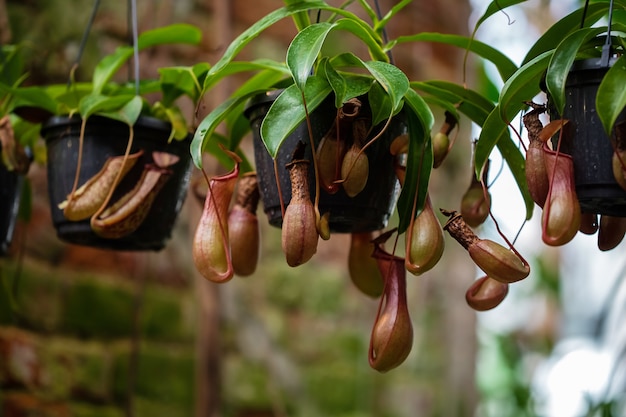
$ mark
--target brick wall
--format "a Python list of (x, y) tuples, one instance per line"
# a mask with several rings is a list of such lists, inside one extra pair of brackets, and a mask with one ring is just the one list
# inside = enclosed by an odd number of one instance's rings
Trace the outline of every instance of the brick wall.
[(2, 262), (2, 282), (9, 284), (18, 273), (17, 295), (13, 297), (10, 286), (4, 285), (0, 294), (0, 409), (5, 417), (31, 416), (121, 416), (131, 400), (129, 392), (133, 391), (132, 406), (138, 416), (187, 416), (192, 414), (194, 390), (194, 335), (195, 321), (194, 300), (188, 288), (167, 286), (152, 282), (142, 283), (140, 277), (133, 282), (121, 280), (119, 276), (90, 272), (75, 272), (67, 268), (52, 268), (45, 264), (24, 263), (19, 273), (15, 262)]

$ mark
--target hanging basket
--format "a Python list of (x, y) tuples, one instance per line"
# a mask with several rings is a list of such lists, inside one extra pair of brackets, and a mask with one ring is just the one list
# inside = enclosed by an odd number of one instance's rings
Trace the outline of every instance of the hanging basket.
[[(140, 177), (144, 166), (152, 162), (152, 151), (168, 152), (179, 157), (179, 161), (171, 167), (172, 173), (154, 200), (145, 219), (137, 230), (124, 237), (117, 239), (102, 238), (92, 231), (89, 219), (78, 221), (71, 221), (66, 219), (58, 204), (67, 199), (73, 188), (78, 161), (78, 155), (81, 121), (79, 117), (53, 117), (42, 126), (42, 135), (45, 139), (47, 147), (47, 159), (48, 187), (52, 220), (59, 238), (69, 243), (100, 248), (119, 250), (161, 250), (170, 236), (174, 224), (186, 196), (191, 170), (191, 161), (189, 151), (191, 136), (183, 141), (173, 141), (169, 144), (170, 125), (160, 120), (147, 117), (140, 117), (134, 126), (134, 137), (131, 153), (143, 150), (142, 156), (120, 183), (113, 196), (113, 202), (134, 187)], [(98, 173), (109, 157), (124, 155), (129, 140), (129, 129), (126, 124), (106, 118), (94, 116), (89, 118), (85, 131), (82, 160), (80, 169), (79, 186)]]
[[(566, 86), (566, 103), (562, 118), (569, 120), (563, 132), (560, 150), (572, 156), (574, 165), (574, 171), (577, 195), (583, 212), (594, 213), (615, 216), (626, 216), (626, 192), (617, 183), (613, 174), (611, 161), (614, 149), (610, 139), (605, 132), (595, 110), (595, 102), (599, 84), (614, 61), (610, 61), (609, 66), (602, 65), (600, 57), (575, 62), (568, 76)], [(622, 112), (615, 123), (617, 124), (626, 122), (626, 112)]]
[[(321, 190), (319, 206), (321, 215), (330, 211), (329, 225), (331, 232), (342, 233), (356, 233), (380, 230), (385, 227), (394, 209), (400, 189), (394, 168), (395, 157), (389, 151), (390, 143), (397, 137), (407, 133), (406, 123), (401, 116), (396, 116), (383, 135), (370, 146), (365, 152), (369, 160), (369, 176), (365, 188), (352, 199), (340, 188), (334, 195)], [(271, 105), (281, 92), (278, 90), (256, 96), (249, 104), (245, 113), (250, 123), (253, 134), (255, 162), (261, 197), (269, 223), (279, 228), (282, 223), (280, 200), (274, 172), (274, 163), (260, 137), (261, 124)], [(284, 167), (291, 159), (294, 151), (299, 142), (305, 143), (305, 159), (312, 160), (312, 156), (307, 125), (304, 121), (296, 129), (283, 143), (277, 154), (278, 177), (285, 207), (291, 201), (291, 187), (288, 170)], [(335, 122), (336, 110), (331, 96), (311, 114), (312, 129), (316, 146)], [(309, 180), (311, 199), (315, 198), (315, 173), (311, 162), (309, 172)], [(361, 98), (363, 102), (363, 108), (370, 110), (365, 99)], [(380, 132), (382, 125), (373, 128), (372, 132)]]
[(16, 172), (7, 170), (5, 166), (0, 161), (0, 256), (6, 255), (12, 240), (14, 230), (18, 215), (20, 196), (20, 192), (22, 187), (23, 177)]

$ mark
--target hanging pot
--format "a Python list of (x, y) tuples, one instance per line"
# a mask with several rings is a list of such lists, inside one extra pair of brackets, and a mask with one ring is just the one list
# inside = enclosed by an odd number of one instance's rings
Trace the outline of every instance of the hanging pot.
[[(44, 124), (41, 132), (46, 142), (47, 150), (47, 159), (48, 187), (52, 220), (59, 238), (69, 243), (108, 249), (123, 250), (159, 250), (164, 247), (186, 196), (191, 170), (189, 148), (191, 137), (183, 141), (173, 141), (169, 144), (170, 125), (160, 120), (148, 117), (140, 117), (134, 126), (134, 137), (131, 153), (143, 150), (142, 156), (119, 184), (113, 195), (113, 202), (132, 189), (139, 179), (146, 164), (153, 163), (152, 152), (157, 151), (173, 154), (181, 158), (171, 167), (172, 173), (156, 196), (145, 219), (135, 231), (121, 238), (111, 239), (101, 237), (92, 231), (89, 219), (77, 221), (67, 220), (59, 206), (72, 191), (78, 162), (78, 155), (81, 121), (80, 117), (53, 117)], [(126, 124), (103, 117), (91, 116), (87, 122), (84, 136), (82, 161), (80, 167), (79, 186), (98, 173), (109, 157), (124, 155), (129, 139), (129, 129)]]
[[(349, 197), (340, 186), (336, 194), (330, 194), (322, 189), (319, 202), (320, 214), (330, 212), (329, 224), (331, 232), (346, 233), (360, 233), (379, 230), (385, 227), (394, 209), (400, 188), (394, 169), (395, 156), (390, 154), (389, 147), (394, 138), (407, 133), (406, 123), (401, 116), (396, 116), (384, 134), (365, 151), (369, 161), (369, 176), (364, 189), (354, 197)], [(274, 163), (260, 137), (261, 124), (270, 107), (281, 91), (277, 90), (253, 98), (247, 106), (245, 114), (249, 120), (253, 135), (255, 160), (261, 198), (269, 223), (274, 226), (281, 227), (282, 221), (280, 201), (274, 171)], [(300, 141), (306, 145), (304, 158), (312, 161), (312, 153), (306, 121), (303, 121), (283, 143), (277, 154), (278, 177), (285, 207), (291, 201), (291, 186), (288, 172), (285, 167), (291, 160), (294, 150)], [(336, 118), (336, 110), (332, 96), (314, 110), (310, 116), (315, 144), (319, 144), (322, 137), (328, 132)], [(309, 171), (310, 197), (315, 199), (315, 173), (311, 162)], [(363, 111), (369, 111), (366, 98), (361, 97)], [(374, 134), (382, 130), (382, 124), (371, 129)]]
[(20, 193), (23, 181), (23, 177), (14, 171), (9, 171), (0, 161), (0, 256), (5, 256), (11, 243), (19, 209)]
[[(572, 156), (577, 195), (583, 212), (603, 214), (613, 216), (626, 216), (626, 192), (616, 182), (613, 174), (611, 161), (614, 149), (610, 139), (605, 132), (595, 110), (595, 102), (599, 84), (614, 61), (610, 61), (609, 66), (602, 65), (600, 57), (575, 62), (568, 76), (566, 86), (566, 105), (562, 117), (570, 121), (564, 128), (560, 150)], [(626, 112), (622, 111), (615, 124), (626, 122)], [(554, 139), (555, 147), (558, 139)]]

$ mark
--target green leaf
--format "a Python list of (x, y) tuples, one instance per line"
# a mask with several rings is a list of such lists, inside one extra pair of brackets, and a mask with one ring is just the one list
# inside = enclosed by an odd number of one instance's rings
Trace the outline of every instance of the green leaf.
[(193, 162), (197, 168), (202, 168), (202, 155), (203, 151), (208, 145), (208, 141), (212, 138), (216, 128), (226, 117), (232, 110), (243, 103), (251, 97), (265, 91), (254, 91), (241, 96), (233, 97), (221, 104), (204, 118), (196, 130), (190, 147), (190, 151)]
[(409, 89), (405, 94), (405, 103), (411, 110), (419, 119), (423, 127), (428, 133), (431, 129), (434, 124), (434, 117), (431, 110), (422, 97), (417, 94), (414, 90)]
[(20, 53), (21, 47), (14, 45), (0, 45), (0, 79), (2, 82), (10, 87), (15, 87), (19, 85), (24, 76), (24, 60), (22, 54)]
[(518, 69), (512, 60), (498, 50), (482, 42), (463, 36), (450, 34), (432, 33), (425, 32), (408, 36), (401, 36), (395, 42), (399, 43), (410, 42), (433, 42), (460, 47), (460, 48), (467, 49), (481, 57), (493, 63), (496, 67), (502, 79), (506, 80)]
[(410, 88), (410, 84), (408, 78), (400, 69), (393, 65), (386, 62), (378, 61), (367, 61), (363, 63), (364, 67), (370, 72), (376, 81), (380, 84), (390, 97), (393, 107), (394, 113), (401, 108), (403, 98)]
[(440, 100), (448, 102), (454, 105), (458, 105), (458, 109), (475, 123), (480, 126), (482, 126), (490, 112), (494, 109), (495, 105), (480, 94), (472, 90), (465, 88), (454, 83), (443, 81), (430, 81), (426, 82), (415, 82), (411, 83), (411, 87), (430, 94)]
[(271, 70), (278, 74), (282, 74), (287, 77), (291, 75), (286, 65), (282, 63), (278, 63), (274, 61), (265, 59), (256, 60), (247, 62), (234, 61), (226, 64), (220, 72), (212, 74), (210, 69), (205, 79), (203, 89), (203, 93), (207, 91), (215, 85), (219, 83), (219, 81), (227, 76), (244, 72), (262, 71)]
[(84, 97), (80, 102), (78, 109), (81, 116), (85, 119), (96, 113), (108, 113), (120, 109), (135, 97), (134, 95), (126, 95), (114, 96), (112, 97), (92, 94)]
[[(179, 43), (186, 44), (199, 44), (201, 37), (201, 31), (193, 25), (185, 24), (176, 24), (147, 31), (141, 34), (138, 39), (137, 47), (139, 51), (158, 45)], [(105, 57), (99, 62), (94, 70), (93, 81), (93, 90), (96, 95), (100, 94), (105, 86), (119, 69), (133, 54), (133, 47), (129, 46), (125, 46), (116, 48), (114, 53)]]
[(368, 100), (371, 111), (371, 121), (373, 127), (384, 121), (387, 121), (394, 112), (392, 104), (388, 94), (387, 94), (379, 83), (373, 83), (368, 94)]
[(266, 29), (284, 18), (292, 16), (298, 13), (318, 8), (320, 9), (328, 7), (325, 2), (313, 0), (311, 1), (301, 2), (278, 9), (270, 13), (254, 23), (230, 43), (228, 47), (219, 60), (210, 70), (203, 89), (206, 92), (211, 85), (213, 75), (222, 71), (248, 43), (257, 37)]
[(552, 102), (556, 109), (558, 114), (562, 114), (565, 106), (565, 88), (567, 77), (578, 52), (584, 44), (605, 30), (602, 28), (597, 28), (593, 29), (587, 28), (583, 28), (572, 33), (561, 42), (554, 51), (548, 66), (546, 76), (546, 86)]
[(626, 84), (626, 56), (622, 55), (619, 58), (608, 71), (599, 86), (596, 98), (596, 110), (599, 118), (605, 130), (609, 136), (617, 119), (626, 105), (626, 89), (623, 88)]
[(370, 54), (376, 59), (380, 59), (387, 60), (388, 58), (381, 46), (381, 42), (380, 38), (369, 25), (353, 13), (340, 8), (332, 7), (320, 0), (309, 0), (295, 3), (273, 11), (256, 22), (231, 42), (220, 59), (210, 70), (203, 89), (205, 93), (214, 83), (213, 79), (215, 75), (222, 77), (220, 73), (239, 53), (248, 44), (265, 30), (284, 18), (292, 16), (302, 12), (322, 10), (328, 11), (346, 17), (345, 22), (340, 24), (342, 28), (350, 31), (364, 41), (370, 50)]
[[(302, 94), (296, 86), (292, 85), (283, 91), (270, 108), (261, 125), (261, 136), (266, 147), (270, 155), (275, 158), (279, 149), (286, 137), (294, 131), (301, 122), (305, 120), (306, 114), (302, 99)], [(304, 95), (309, 113), (319, 106), (330, 93), (332, 89), (325, 79), (313, 75), (306, 84)]]
[(327, 58), (324, 58), (320, 64), (320, 67), (324, 77), (328, 82), (332, 89), (335, 97), (335, 107), (340, 108), (347, 99), (346, 94), (348, 90), (346, 79), (338, 72), (332, 66)]
[(194, 25), (181, 23), (179, 24), (173, 24), (146, 31), (140, 34), (138, 38), (138, 44), (139, 50), (142, 50), (151, 47), (168, 44), (199, 44), (202, 38), (202, 31)]
[(498, 104), (484, 122), (476, 147), (474, 157), (475, 173), (478, 178), (486, 162), (489, 158), (493, 149), (496, 145), (510, 169), (521, 193), (525, 203), (526, 209), (526, 218), (530, 219), (532, 215), (534, 204), (527, 187), (524, 170), (525, 168), (525, 161), (523, 156), (511, 138), (508, 125), (500, 116), (500, 111)]
[[(43, 88), (34, 86), (32, 87), (23, 87), (13, 88), (8, 90), (13, 97), (10, 108), (8, 110), (9, 112), (21, 107), (36, 107), (44, 110), (52, 114), (57, 114), (57, 103), (48, 92)], [(0, 92), (4, 91), (3, 90), (0, 82)]]
[(529, 192), (525, 172), (525, 159), (518, 147), (508, 135), (499, 140), (497, 146), (500, 153), (504, 159), (511, 172), (520, 192), (524, 202), (526, 210), (526, 220), (529, 220), (532, 216), (535, 204)]
[[(135, 96), (121, 108), (119, 108), (117, 104), (112, 104), (113, 101), (107, 103), (105, 102), (99, 102), (102, 109), (97, 111), (96, 114), (125, 123), (130, 126), (133, 126), (139, 117), (143, 106), (143, 99), (139, 96)], [(112, 110), (107, 110), (107, 106), (111, 106)]]
[(164, 106), (169, 107), (173, 104), (175, 100), (184, 95), (191, 98), (194, 104), (199, 100), (202, 89), (202, 85), (199, 78), (204, 77), (210, 68), (209, 64), (201, 63), (190, 67), (168, 67), (159, 69), (161, 90), (163, 91), (162, 101)]
[[(549, 28), (533, 45), (529, 50), (522, 63), (523, 65), (545, 52), (556, 48), (560, 42), (573, 32), (579, 29), (583, 14), (583, 8), (580, 8), (561, 19), (549, 27)], [(589, 4), (587, 12), (584, 26), (591, 26), (604, 16), (608, 9), (608, 3), (597, 2)]]
[(286, 60), (287, 65), (291, 72), (296, 86), (303, 92), (307, 81), (312, 72), (312, 68), (329, 33), (337, 24), (323, 22), (321, 23), (313, 24), (300, 31), (293, 39), (288, 48)]
[(410, 225), (412, 218), (414, 201), (416, 201), (416, 209), (415, 216), (423, 209), (428, 191), (428, 185), (433, 162), (432, 144), (429, 131), (427, 132), (420, 120), (420, 117), (413, 111), (413, 107), (410, 105), (405, 108), (405, 113), (407, 120), (409, 139), (409, 148), (407, 156), (407, 164), (405, 182), (398, 200), (397, 206), (399, 218), (398, 231), (399, 234), (404, 233)]
[(523, 102), (531, 100), (540, 92), (540, 81), (548, 65), (550, 59), (552, 55), (552, 51), (547, 51), (532, 60), (524, 65), (506, 81), (501, 91), (498, 108), (500, 116), (504, 121), (509, 122), (526, 106)]

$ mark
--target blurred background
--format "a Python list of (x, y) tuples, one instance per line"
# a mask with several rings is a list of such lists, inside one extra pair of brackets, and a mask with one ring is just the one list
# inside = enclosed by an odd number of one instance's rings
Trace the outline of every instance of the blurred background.
[[(626, 415), (620, 406), (625, 384), (623, 310), (624, 246), (600, 254), (592, 237), (580, 236), (560, 250), (543, 246), (536, 218), (524, 227), (516, 245), (532, 264), (532, 276), (512, 288), (504, 303), (491, 312), (477, 314), (465, 304), (464, 292), (479, 274), (464, 250), (447, 236), (444, 257), (434, 269), (419, 277), (408, 276), (409, 306), (415, 332), (413, 350), (404, 364), (384, 375), (370, 369), (367, 360), (369, 337), (378, 302), (355, 289), (347, 274), (348, 236), (339, 234), (321, 243), (313, 260), (295, 270), (286, 266), (280, 247), (280, 231), (267, 225), (260, 209), (263, 245), (260, 265), (254, 275), (216, 286), (196, 274), (191, 257), (191, 241), (202, 207), (190, 194), (167, 248), (157, 253), (112, 252), (64, 244), (57, 239), (50, 220), (44, 164), (33, 164), (28, 176), (33, 198), (31, 219), (18, 225), (9, 257), (0, 260), (0, 415), (7, 417), (38, 416), (118, 417), (141, 416), (251, 417), (322, 416), (354, 417), (555, 416), (560, 417)], [(80, 0), (0, 0), (0, 42), (28, 44), (29, 84), (65, 83), (93, 5)], [(141, 55), (142, 76), (155, 76), (158, 67), (216, 61), (229, 41), (261, 16), (282, 5), (280, 0), (156, 0), (139, 2), (140, 31), (180, 22), (196, 24), (205, 34), (200, 48), (163, 48)], [(493, 16), (477, 34), (478, 38), (500, 48), (519, 64), (528, 46), (554, 21), (581, 4), (573, 1), (534, 0)], [(468, 35), (489, 2), (482, 0), (442, 0), (413, 2), (390, 28), (390, 38), (423, 30)], [(470, 147), (477, 134), (464, 119), (456, 144), (445, 163), (432, 176), (430, 194), (435, 207), (456, 209), (470, 180)], [(396, 63), (413, 79), (463, 80), (463, 51), (424, 43), (394, 48)], [(128, 42), (127, 2), (108, 0), (100, 7), (75, 79), (87, 78), (101, 56)], [(523, 204), (513, 189), (496, 156), (492, 163), (493, 212), (507, 236), (515, 236), (523, 221)], [(289, 20), (256, 41), (243, 52), (246, 57), (282, 57), (295, 29)], [(491, 81), (493, 69), (470, 58), (466, 82), (497, 97), (498, 86)], [(197, 120), (220, 103), (237, 85), (237, 78), (204, 98)], [(216, 162), (208, 158), (204, 166), (211, 175), (223, 172)], [(495, 227), (489, 223), (480, 230), (481, 237), (496, 237)], [(382, 10), (387, 10), (396, 2), (380, 0)]]

